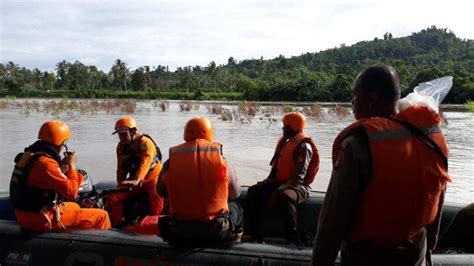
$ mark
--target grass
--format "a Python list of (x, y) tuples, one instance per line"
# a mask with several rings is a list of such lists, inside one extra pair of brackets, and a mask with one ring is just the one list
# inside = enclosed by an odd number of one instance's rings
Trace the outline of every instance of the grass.
[(466, 104), (466, 106), (469, 112), (474, 112), (474, 101), (468, 100)]
[[(213, 104), (185, 101), (178, 104), (181, 112), (199, 111), (203, 103), (209, 114), (217, 115), (224, 121), (232, 121), (244, 123), (251, 123), (255, 119), (262, 121), (269, 121), (273, 123), (278, 121), (278, 117), (288, 112), (299, 111), (316, 121), (320, 121), (324, 119), (344, 118), (350, 115), (350, 109), (339, 105), (333, 106), (328, 108), (324, 107), (320, 104), (316, 104), (309, 106), (300, 106), (287, 104), (283, 105), (260, 105), (256, 103), (244, 101), (238, 103), (237, 107), (224, 107), (220, 104)], [(28, 115), (33, 112), (50, 114), (54, 116), (65, 114), (72, 117), (76, 114), (84, 114), (93, 115), (104, 111), (106, 114), (117, 113), (134, 114), (138, 106), (138, 102), (133, 99), (122, 99), (118, 98), (110, 99), (68, 99), (66, 96), (58, 100), (47, 99), (43, 101), (34, 100), (23, 100), (19, 101), (15, 96), (8, 96), (0, 100), (0, 109), (13, 108), (19, 109), (22, 114)], [(170, 102), (166, 100), (152, 100), (150, 102), (153, 107), (164, 112), (170, 109)], [(465, 106), (472, 112), (474, 112), (474, 101), (468, 101)], [(127, 95), (133, 94), (142, 92), (127, 92)]]
[(165, 100), (166, 101), (152, 101), (152, 105), (156, 108), (162, 109), (160, 110), (163, 112), (164, 112), (169, 109), (169, 102)]
[[(101, 90), (86, 91), (68, 90), (51, 90), (47, 91), (41, 90), (23, 90), (16, 92), (13, 97), (22, 98), (64, 98), (62, 97), (71, 98), (98, 98), (103, 99), (107, 98), (124, 99), (161, 99), (184, 100), (191, 100), (195, 99), (195, 92), (179, 91), (162, 91), (158, 90), (138, 91), (118, 91), (101, 89)], [(204, 100), (239, 100), (243, 99), (243, 93), (237, 92), (203, 92), (203, 96), (201, 98)], [(6, 97), (12, 95), (9, 91), (1, 88), (0, 93), (0, 97)]]
[(336, 117), (340, 119), (347, 117), (350, 113), (350, 109), (339, 105), (328, 108), (330, 109), (323, 108), (321, 104), (315, 104), (311, 106), (306, 106), (302, 107), (291, 105), (287, 105), (261, 106), (255, 103), (251, 103), (244, 101), (239, 103), (236, 108), (227, 108), (217, 104), (206, 105), (208, 113), (220, 116), (220, 119), (224, 121), (233, 121), (243, 123), (251, 123), (253, 119), (257, 117), (261, 121), (268, 121), (272, 123), (279, 121), (274, 117), (278, 117), (282, 114), (295, 111), (300, 111), (308, 117), (315, 119), (316, 121), (320, 121), (324, 119), (332, 119)]
[(224, 108), (221, 113), (220, 116), (221, 114), (221, 119), (224, 121), (232, 121), (234, 120), (234, 116), (232, 111), (226, 108)]
[(13, 102), (14, 101), (16, 100), (16, 96), (6, 95), (4, 98), (4, 100)]
[(224, 109), (221, 105), (217, 104), (214, 104), (210, 105), (205, 106), (207, 107), (207, 111), (212, 114), (221, 115)]
[(292, 105), (283, 105), (282, 109), (284, 113), (286, 113), (293, 112), (293, 108), (294, 109)]
[(14, 104), (15, 104), (16, 97), (14, 96), (6, 95), (3, 100), (0, 100), (0, 109), (5, 109), (9, 107)]
[(10, 107), (10, 103), (8, 101), (4, 100), (0, 100), (0, 109), (5, 109), (9, 107)]
[(256, 116), (260, 109), (259, 105), (255, 103), (249, 103), (246, 101), (242, 101), (244, 102), (240, 102), (238, 106), (238, 111), (242, 114), (247, 117), (254, 117)]
[(188, 112), (192, 110), (193, 108), (193, 104), (189, 102), (184, 102), (186, 103), (182, 103), (179, 105), (181, 113), (182, 112)]
[(339, 118), (341, 119), (346, 117), (351, 114), (350, 113), (349, 109), (345, 107), (337, 105), (336, 105), (329, 108), (328, 113), (335, 115)]
[(325, 114), (321, 105), (319, 104), (314, 104), (316, 105), (304, 107), (302, 110), (302, 113), (309, 117), (312, 117), (318, 120), (323, 119), (325, 116)]
[(64, 114), (71, 116), (78, 113), (83, 114), (96, 114), (101, 111), (108, 114), (113, 113), (131, 114), (135, 112), (137, 107), (137, 101), (130, 99), (96, 100), (97, 99), (75, 100), (71, 100), (64, 98), (59, 100), (48, 100), (41, 102), (34, 100), (28, 100), (21, 102), (14, 102), (15, 106), (16, 107), (20, 108), (20, 113), (27, 115), (33, 112), (50, 114), (54, 116), (58, 116)]

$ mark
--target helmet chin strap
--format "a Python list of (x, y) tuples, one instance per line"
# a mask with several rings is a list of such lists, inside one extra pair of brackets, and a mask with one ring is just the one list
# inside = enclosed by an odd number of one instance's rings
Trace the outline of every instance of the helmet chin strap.
[(302, 130), (294, 130), (290, 128), (291, 129), (285, 130), (285, 132), (283, 134), (284, 137), (289, 139), (292, 138), (302, 132), (304, 131)]
[(130, 134), (131, 140), (133, 140), (137, 132), (137, 129), (136, 128), (132, 128), (129, 130)]
[(63, 146), (65, 148), (65, 152), (63, 154), (65, 155), (69, 152), (68, 147), (66, 143), (64, 143), (60, 146)]

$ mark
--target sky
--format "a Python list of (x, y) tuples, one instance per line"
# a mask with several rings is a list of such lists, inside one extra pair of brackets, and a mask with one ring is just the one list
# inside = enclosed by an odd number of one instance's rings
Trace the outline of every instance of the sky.
[(229, 56), (239, 60), (263, 57), (269, 59), (282, 55), (289, 57), (336, 47), (342, 44), (351, 45), (360, 41), (383, 37), (384, 33), (391, 32), (395, 38), (405, 36), (433, 25), (452, 30), (459, 38), (474, 39), (474, 0), (437, 1), (433, 0), (400, 0), (394, 1), (372, 0), (318, 0), (252, 1), (242, 0), (172, 1), (116, 0), (104, 1), (49, 0), (0, 0), (0, 63), (11, 61), (28, 68), (36, 67), (43, 70), (54, 70), (56, 64), (63, 59), (72, 62), (78, 60), (87, 65), (94, 65), (107, 72), (118, 57), (126, 62), (131, 70), (144, 65), (154, 66), (161, 65), (168, 66), (172, 70), (180, 66), (205, 66), (212, 60), (219, 64), (226, 64)]

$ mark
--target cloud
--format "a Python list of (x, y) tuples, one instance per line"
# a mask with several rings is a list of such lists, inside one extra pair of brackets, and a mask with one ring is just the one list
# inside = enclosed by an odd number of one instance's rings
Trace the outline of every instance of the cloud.
[(470, 11), (474, 5), (469, 1), (453, 1), (443, 4), (432, 1), (383, 1), (367, 0), (353, 1), (343, 0), (321, 1), (157, 1), (29, 1), (2, 0), (0, 15), (0, 62), (13, 61), (23, 66), (52, 70), (56, 63), (64, 59), (70, 61), (79, 60), (86, 64), (93, 64), (108, 72), (115, 59), (121, 58), (132, 68), (144, 65), (169, 65), (171, 69), (188, 65), (207, 65), (212, 59), (219, 64), (225, 63), (230, 55), (239, 60), (250, 58), (272, 58), (282, 54), (287, 57), (334, 47), (343, 43), (347, 45), (381, 36), (386, 32), (392, 32), (395, 37), (404, 36), (432, 25), (450, 28), (460, 37), (473, 39), (474, 35)]

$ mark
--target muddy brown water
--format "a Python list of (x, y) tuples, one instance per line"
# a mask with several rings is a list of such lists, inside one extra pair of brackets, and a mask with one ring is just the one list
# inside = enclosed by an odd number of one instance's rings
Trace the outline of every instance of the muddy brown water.
[[(250, 121), (223, 121), (220, 115), (210, 114), (206, 107), (209, 103), (198, 103), (199, 107), (187, 112), (181, 112), (177, 101), (170, 101), (170, 108), (164, 113), (149, 101), (140, 101), (133, 116), (137, 120), (141, 132), (151, 135), (157, 142), (164, 154), (165, 160), (168, 156), (168, 148), (182, 142), (183, 127), (187, 120), (196, 116), (204, 116), (210, 119), (215, 128), (215, 140), (223, 144), (224, 154), (236, 169), (242, 185), (251, 185), (266, 177), (270, 169), (269, 162), (272, 156), (274, 147), (281, 133), (281, 118), (283, 113), (277, 112), (270, 116), (259, 114)], [(8, 191), (9, 180), (13, 165), (14, 156), (36, 140), (38, 130), (42, 123), (52, 118), (61, 119), (69, 124), (72, 130), (72, 136), (68, 146), (79, 154), (79, 167), (85, 169), (95, 182), (106, 180), (115, 180), (115, 168), (116, 164), (115, 149), (118, 139), (117, 135), (111, 135), (115, 121), (124, 114), (108, 114), (101, 112), (94, 114), (65, 114), (55, 115), (33, 112), (28, 115), (22, 114), (20, 109), (13, 107), (0, 109), (0, 191)], [(458, 111), (445, 111), (448, 122), (444, 129), (450, 148), (449, 169), (453, 182), (449, 184), (446, 201), (450, 202), (463, 203), (474, 202), (474, 113)], [(314, 140), (319, 149), (321, 160), (320, 169), (312, 186), (313, 190), (326, 191), (331, 171), (331, 146), (337, 133), (353, 121), (352, 114), (342, 118), (328, 114), (328, 107), (323, 107), (324, 118), (318, 119), (309, 118), (307, 132)], [(223, 106), (231, 109), (236, 107), (227, 103)]]

